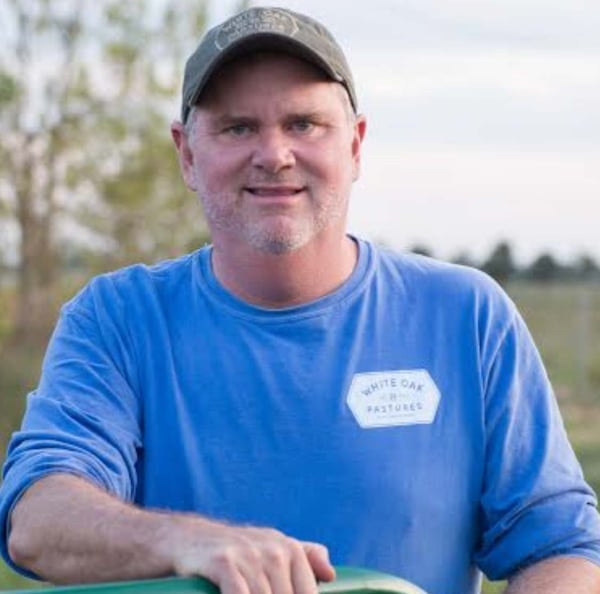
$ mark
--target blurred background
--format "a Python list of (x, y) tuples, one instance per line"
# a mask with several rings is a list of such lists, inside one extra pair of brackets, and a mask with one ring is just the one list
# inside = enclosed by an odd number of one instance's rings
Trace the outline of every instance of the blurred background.
[[(311, 14), (326, 23), (345, 49), (356, 78), (360, 107), (369, 120), (361, 180), (356, 183), (350, 215), (350, 231), (389, 246), (481, 268), (498, 280), (519, 306), (545, 359), (571, 437), (590, 483), (600, 489), (600, 232), (600, 4), (591, 0), (506, 0), (492, 4), (466, 0), (374, 0), (352, 3), (341, 0), (279, 0), (276, 4)], [(179, 91), (184, 62), (204, 29), (244, 7), (266, 3), (218, 0), (95, 0), (3, 0), (0, 4), (0, 398), (0, 459), (12, 432), (19, 426), (27, 392), (36, 386), (41, 358), (60, 306), (93, 275), (136, 261), (152, 262), (190, 251), (210, 240), (199, 204), (181, 183), (168, 127), (179, 114)], [(0, 588), (30, 586), (0, 564)], [(486, 593), (500, 586), (486, 583)]]

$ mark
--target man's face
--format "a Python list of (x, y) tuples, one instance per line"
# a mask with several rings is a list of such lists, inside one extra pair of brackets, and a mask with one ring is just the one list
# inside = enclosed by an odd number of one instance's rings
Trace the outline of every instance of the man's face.
[(351, 185), (358, 175), (361, 142), (365, 128), (364, 119), (353, 114), (344, 89), (338, 84), (325, 79), (323, 73), (304, 61), (282, 54), (256, 54), (226, 65), (215, 75), (191, 118), (195, 117), (191, 132), (186, 135), (180, 126), (172, 127), (186, 184), (200, 196), (215, 245), (230, 246), (243, 244), (268, 253), (285, 253), (303, 246), (324, 234), (343, 234)]

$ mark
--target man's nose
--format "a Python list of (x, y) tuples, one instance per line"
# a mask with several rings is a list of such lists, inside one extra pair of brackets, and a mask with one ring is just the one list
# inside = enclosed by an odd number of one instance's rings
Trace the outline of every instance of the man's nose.
[(284, 131), (277, 129), (269, 129), (262, 132), (258, 138), (252, 160), (253, 166), (264, 170), (270, 173), (276, 173), (284, 169), (291, 167), (295, 164), (295, 158), (293, 149), (291, 139), (287, 137)]

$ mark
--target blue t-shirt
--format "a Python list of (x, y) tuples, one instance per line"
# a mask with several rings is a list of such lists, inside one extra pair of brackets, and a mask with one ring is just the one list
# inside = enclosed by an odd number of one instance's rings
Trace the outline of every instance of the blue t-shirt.
[(548, 379), (529, 334), (511, 302), (493, 281), (477, 271), (420, 257), (398, 255), (361, 241), (357, 269), (338, 290), (314, 302), (275, 311), (247, 304), (223, 289), (212, 272), (210, 246), (177, 260), (151, 267), (136, 266), (96, 278), (64, 308), (47, 352), (38, 389), (30, 395), (22, 429), (11, 439), (0, 497), (1, 549), (6, 560), (7, 516), (20, 495), (35, 480), (54, 471), (82, 476), (122, 499), (153, 508), (194, 511), (217, 519), (275, 527), (297, 538), (325, 543), (335, 564), (358, 565), (393, 573), (415, 582), (431, 594), (477, 593), (481, 569), (493, 579), (503, 578), (520, 567), (555, 554), (580, 555), (600, 564), (600, 523), (595, 500), (568, 443)]

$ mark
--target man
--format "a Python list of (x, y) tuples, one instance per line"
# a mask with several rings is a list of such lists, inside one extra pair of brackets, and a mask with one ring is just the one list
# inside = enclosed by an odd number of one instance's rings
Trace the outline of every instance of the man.
[(333, 563), (361, 565), (399, 574), (434, 594), (478, 592), (480, 568), (493, 578), (510, 578), (510, 593), (600, 592), (600, 524), (594, 498), (569, 447), (548, 382), (529, 335), (510, 302), (491, 281), (478, 272), (417, 257), (396, 255), (345, 234), (350, 187), (358, 175), (366, 119), (358, 114), (353, 81), (343, 53), (329, 33), (310, 18), (282, 9), (252, 8), (207, 33), (185, 68), (182, 120), (171, 125), (185, 183), (201, 197), (214, 244), (180, 259), (152, 267), (136, 266), (93, 280), (63, 311), (49, 347), (38, 389), (30, 396), (22, 430), (12, 437), (0, 502), (4, 558), (36, 575), (59, 583), (197, 574), (210, 578), (227, 594), (314, 594), (317, 580), (333, 580)]

